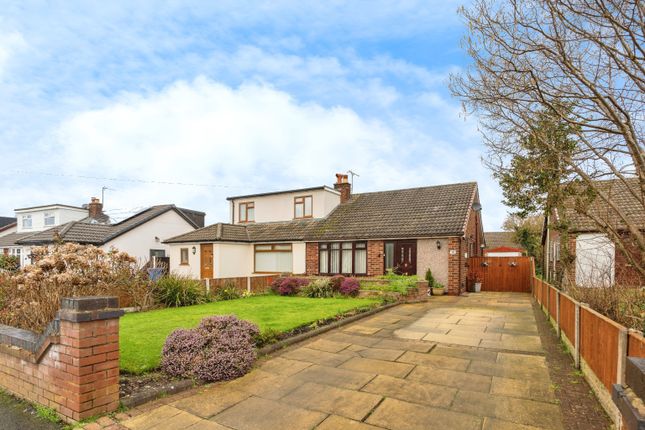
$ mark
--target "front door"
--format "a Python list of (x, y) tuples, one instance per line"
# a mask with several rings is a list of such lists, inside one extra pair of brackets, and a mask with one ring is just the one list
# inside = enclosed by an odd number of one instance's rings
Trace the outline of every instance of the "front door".
[(213, 279), (213, 244), (201, 244), (200, 249), (201, 279)]
[(416, 252), (417, 254), (416, 241), (398, 241), (394, 242), (385, 242), (385, 266), (386, 270), (392, 268), (395, 273), (409, 275), (416, 275), (417, 271), (416, 263), (417, 259)]

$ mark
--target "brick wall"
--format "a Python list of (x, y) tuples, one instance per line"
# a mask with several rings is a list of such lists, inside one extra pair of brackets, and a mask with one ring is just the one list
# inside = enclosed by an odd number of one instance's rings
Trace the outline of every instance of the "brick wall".
[(460, 238), (456, 237), (452, 237), (448, 239), (448, 278), (447, 293), (451, 295), (458, 295), (460, 292), (461, 279), (460, 266), (463, 266), (462, 260), (463, 260), (461, 252), (462, 242)]
[(367, 241), (367, 276), (378, 276), (384, 274), (384, 241)]
[[(615, 281), (617, 285), (634, 287), (645, 285), (645, 280), (638, 270), (631, 264), (624, 253), (616, 245), (615, 258)], [(636, 261), (643, 263), (643, 257), (634, 240), (631, 240), (631, 234), (624, 234), (622, 242), (629, 254), (635, 257)]]
[(318, 243), (314, 243), (308, 242), (310, 243), (306, 243), (306, 274), (311, 276), (312, 275), (317, 275), (319, 270), (319, 250)]
[(96, 415), (117, 410), (119, 403), (119, 318), (123, 313), (118, 308), (118, 298), (75, 298), (64, 299), (59, 319), (51, 324), (45, 334), (39, 336), (27, 331), (4, 326), (0, 330), (0, 387), (17, 396), (56, 410), (67, 422), (77, 421)]

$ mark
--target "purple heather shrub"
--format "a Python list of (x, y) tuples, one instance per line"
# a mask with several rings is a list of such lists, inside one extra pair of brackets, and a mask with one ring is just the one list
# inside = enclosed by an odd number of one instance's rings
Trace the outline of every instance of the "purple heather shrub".
[(167, 338), (162, 353), (162, 369), (171, 375), (185, 377), (195, 377), (206, 382), (212, 382), (232, 379), (242, 376), (250, 370), (256, 358), (256, 353), (254, 347), (255, 339), (259, 334), (259, 330), (255, 324), (231, 316), (215, 316), (204, 318), (198, 327), (188, 330), (181, 329), (174, 332)]
[(340, 292), (342, 283), (344, 282), (345, 278), (343, 275), (336, 275), (332, 277), (331, 276), (330, 281), (329, 281), (333, 291), (336, 292)]
[(278, 277), (274, 279), (270, 286), (270, 290), (275, 294), (279, 294), (279, 290), (280, 284), (286, 279), (283, 277)]
[(360, 289), (360, 285), (359, 281), (355, 278), (346, 278), (342, 283), (340, 289), (340, 294), (347, 296), (356, 297), (358, 294)]
[(283, 279), (278, 288), (278, 294), (285, 296), (296, 295), (304, 285), (305, 286), (308, 285), (310, 281), (304, 278), (288, 277)]

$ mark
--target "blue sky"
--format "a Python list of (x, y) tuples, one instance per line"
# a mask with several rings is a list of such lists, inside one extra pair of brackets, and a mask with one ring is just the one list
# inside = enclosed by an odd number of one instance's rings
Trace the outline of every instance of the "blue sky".
[(10, 2), (0, 10), (0, 147), (2, 155), (0, 174), (0, 214), (11, 215), (13, 208), (50, 203), (83, 204), (107, 185), (106, 209), (116, 220), (150, 204), (171, 203), (208, 212), (208, 223), (227, 219), (225, 196), (333, 183), (335, 172), (357, 171), (356, 192), (390, 189), (474, 180), (479, 181), (486, 229), (498, 229), (506, 213), (499, 189), (479, 160), (484, 150), (474, 117), (463, 118), (458, 100), (452, 99), (447, 88), (448, 74), (465, 68), (469, 60), (458, 45), (465, 29), (456, 12), (460, 1), (397, 1), (323, 2), (273, 1), (170, 2), (162, 6), (155, 2)]

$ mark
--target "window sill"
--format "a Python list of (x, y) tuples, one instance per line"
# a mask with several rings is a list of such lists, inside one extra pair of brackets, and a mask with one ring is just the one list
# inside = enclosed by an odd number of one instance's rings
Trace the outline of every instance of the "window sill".
[(190, 264), (188, 263), (180, 263), (180, 266), (190, 266)]

